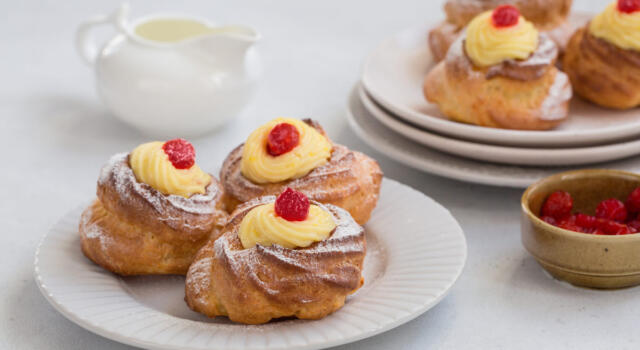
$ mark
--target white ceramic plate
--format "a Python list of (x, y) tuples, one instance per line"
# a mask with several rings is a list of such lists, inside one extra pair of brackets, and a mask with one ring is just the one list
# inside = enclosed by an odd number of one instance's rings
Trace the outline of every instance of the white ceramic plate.
[(360, 84), (358, 91), (361, 102), (372, 116), (392, 130), (416, 142), (434, 149), (451, 154), (477, 160), (506, 164), (544, 166), (564, 166), (590, 164), (626, 158), (640, 153), (640, 139), (618, 143), (596, 146), (572, 148), (528, 148), (491, 145), (456, 139), (426, 131), (395, 118), (373, 101)]
[(427, 35), (430, 25), (407, 29), (383, 41), (367, 58), (363, 68), (362, 81), (365, 88), (375, 101), (397, 116), (426, 129), (447, 135), (483, 143), (519, 146), (553, 147), (594, 145), (617, 141), (640, 134), (640, 109), (617, 111), (601, 108), (576, 98), (572, 102), (569, 120), (562, 124), (557, 129), (546, 131), (528, 131), (508, 130), (475, 126), (452, 121), (440, 113), (436, 105), (428, 103), (422, 95), (422, 81), (434, 63), (427, 45)]
[(184, 302), (184, 278), (180, 276), (148, 276), (123, 278), (107, 272), (84, 257), (81, 251), (77, 227), (82, 208), (78, 208), (61, 219), (42, 240), (36, 253), (35, 266), (36, 281), (46, 299), (67, 318), (88, 330), (122, 343), (153, 349), (317, 349), (351, 342), (383, 332), (413, 319), (438, 303), (447, 293), (461, 273), (466, 259), (467, 248), (463, 231), (449, 212), (427, 196), (393, 180), (384, 179), (379, 203), (366, 227), (367, 251), (364, 266), (365, 285), (348, 299), (344, 307), (328, 317), (316, 321), (286, 320), (255, 326), (233, 324), (223, 317), (211, 319), (190, 310)]
[[(371, 116), (361, 102), (356, 89), (353, 89), (349, 99), (346, 115), (350, 125), (356, 134), (371, 147), (399, 162), (420, 170), (445, 177), (467, 182), (506, 187), (526, 188), (532, 183), (540, 179), (562, 171), (584, 168), (585, 167), (529, 167), (488, 163), (476, 161), (443, 153), (424, 146), (409, 140), (405, 137), (391, 130)], [(606, 168), (624, 170), (634, 172), (640, 172), (640, 157), (633, 157), (622, 160), (589, 165), (589, 168)]]

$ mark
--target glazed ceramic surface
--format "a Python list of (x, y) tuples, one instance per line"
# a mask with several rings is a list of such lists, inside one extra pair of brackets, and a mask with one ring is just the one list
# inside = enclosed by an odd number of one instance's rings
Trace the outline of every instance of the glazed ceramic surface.
[(543, 166), (564, 166), (589, 164), (625, 158), (635, 155), (640, 154), (640, 140), (632, 140), (619, 143), (588, 147), (566, 148), (539, 148), (492, 145), (456, 139), (427, 131), (395, 118), (371, 99), (361, 85), (358, 89), (359, 96), (363, 104), (371, 115), (390, 129), (416, 142), (439, 151), (471, 159), (505, 164)]
[[(426, 25), (407, 29), (383, 41), (367, 58), (364, 65), (361, 79), (365, 88), (375, 101), (400, 118), (426, 129), (447, 135), (476, 142), (514, 146), (555, 147), (581, 146), (617, 142), (640, 134), (640, 109), (617, 111), (601, 108), (576, 98), (572, 100), (569, 119), (556, 129), (547, 131), (529, 131), (509, 130), (475, 126), (451, 121), (438, 110), (437, 106), (426, 101), (422, 93), (423, 79), (434, 64), (426, 40), (428, 31), (434, 25)], [(576, 15), (573, 20), (577, 23), (584, 21), (585, 15)]]
[[(358, 136), (371, 147), (393, 159), (398, 162), (426, 172), (462, 181), (502, 187), (508, 187), (525, 188), (534, 182), (558, 172), (575, 169), (579, 167), (530, 167), (481, 162), (440, 152), (412, 141), (388, 128), (371, 115), (366, 109), (359, 98), (356, 86), (349, 97), (346, 116), (351, 127)], [(608, 168), (640, 172), (640, 157), (633, 157), (616, 161), (591, 165), (591, 167)]]
[(344, 307), (326, 318), (314, 321), (286, 320), (253, 326), (235, 324), (222, 317), (211, 319), (190, 310), (184, 301), (184, 276), (166, 276), (119, 277), (100, 268), (82, 255), (77, 227), (82, 208), (78, 208), (61, 219), (43, 239), (36, 254), (35, 273), (37, 283), (46, 299), (65, 316), (82, 327), (101, 335), (127, 344), (154, 349), (318, 349), (350, 342), (380, 333), (407, 322), (428, 310), (443, 298), (460, 275), (466, 260), (467, 248), (463, 231), (448, 210), (420, 192), (392, 180), (383, 179), (379, 203), (366, 227), (367, 253), (364, 264), (365, 285), (348, 299)]
[[(250, 100), (261, 73), (260, 63), (254, 45), (260, 35), (252, 28), (240, 26), (218, 27), (203, 19), (172, 14), (154, 15), (131, 22), (128, 17), (128, 6), (124, 5), (112, 15), (96, 17), (85, 22), (78, 27), (76, 42), (81, 57), (94, 69), (97, 89), (105, 105), (116, 117), (149, 135), (164, 138), (198, 136), (219, 127), (231, 118), (235, 118)], [(155, 41), (139, 36), (136, 32), (137, 26), (159, 19), (173, 20), (178, 19), (193, 21), (209, 28), (209, 33), (174, 42)], [(118, 32), (100, 49), (90, 36), (94, 27), (110, 24)]]
[(548, 195), (556, 191), (561, 190), (569, 192), (574, 200), (574, 211), (594, 215), (596, 207), (601, 201), (610, 198), (617, 198), (624, 201), (635, 188), (640, 186), (640, 175), (632, 173), (612, 170), (579, 170), (554, 175), (531, 185), (523, 194), (521, 203), (522, 207), (521, 235), (524, 246), (548, 272), (558, 279), (565, 280), (575, 285), (598, 288), (618, 288), (640, 284), (640, 235), (634, 234), (618, 236), (594, 235), (569, 231), (546, 223), (538, 217), (542, 206)]
[[(576, 287), (550, 278), (520, 243), (519, 199), (523, 190), (490, 187), (452, 181), (409, 168), (368, 146), (350, 129), (343, 110), (336, 108), (345, 105), (364, 56), (379, 40), (410, 24), (443, 19), (442, 1), (277, 1), (230, 1), (223, 3), (209, 0), (177, 1), (135, 0), (134, 15), (174, 9), (218, 20), (246, 23), (260, 30), (264, 38), (257, 45), (266, 69), (257, 94), (239, 120), (230, 123), (212, 137), (193, 140), (201, 168), (215, 174), (229, 151), (247, 138), (249, 130), (279, 115), (317, 118), (335, 141), (376, 158), (387, 175), (415, 187), (447, 207), (465, 230), (469, 251), (464, 271), (446, 298), (420, 317), (387, 332), (330, 350), (477, 350), (481, 349), (550, 350), (561, 348), (579, 350), (625, 349), (635, 350), (640, 342), (638, 319), (640, 287), (604, 291)], [(0, 23), (4, 34), (2, 101), (1, 105), (0, 142), (5, 150), (1, 182), (5, 184), (0, 205), (3, 233), (0, 237), (2, 296), (0, 303), (0, 349), (24, 350), (136, 350), (85, 330), (68, 320), (44, 299), (33, 278), (33, 255), (42, 235), (73, 207), (95, 194), (95, 183), (100, 167), (111, 154), (132, 148), (148, 140), (106, 113), (94, 94), (93, 76), (69, 45), (76, 24), (90, 15), (111, 9), (115, 3), (80, 0), (54, 1), (21, 0), (3, 3), (7, 16)], [(608, 3), (601, 0), (574, 0), (574, 10), (599, 11)], [(108, 34), (111, 27), (103, 27), (95, 35)], [(427, 148), (408, 141), (419, 149)]]

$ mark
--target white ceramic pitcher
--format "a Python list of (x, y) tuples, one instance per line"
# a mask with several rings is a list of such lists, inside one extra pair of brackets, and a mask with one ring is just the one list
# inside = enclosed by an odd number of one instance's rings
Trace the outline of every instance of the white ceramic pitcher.
[[(260, 61), (254, 46), (260, 35), (252, 28), (241, 26), (216, 27), (209, 22), (195, 17), (169, 14), (147, 16), (130, 23), (128, 19), (129, 6), (125, 3), (111, 15), (95, 17), (81, 24), (77, 30), (76, 43), (80, 56), (95, 69), (97, 89), (105, 104), (116, 117), (150, 135), (165, 138), (198, 136), (212, 130), (238, 115), (251, 98), (261, 73)], [(94, 27), (111, 23), (118, 33), (100, 49), (89, 34)]]

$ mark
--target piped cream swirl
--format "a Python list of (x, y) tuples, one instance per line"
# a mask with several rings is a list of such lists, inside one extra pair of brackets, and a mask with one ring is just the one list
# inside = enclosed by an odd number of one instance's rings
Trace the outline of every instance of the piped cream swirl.
[(623, 49), (640, 51), (640, 11), (629, 13), (623, 13), (617, 9), (617, 2), (614, 2), (608, 5), (604, 11), (593, 18), (589, 25), (589, 32), (594, 36), (605, 40)]
[[(332, 144), (327, 138), (312, 127), (300, 120), (289, 118), (277, 118), (261, 126), (251, 133), (244, 145), (241, 163), (241, 171), (244, 176), (255, 183), (261, 184), (266, 183), (274, 183), (286, 180), (299, 178), (304, 176), (315, 168), (324, 165), (331, 156)], [(294, 126), (299, 132), (299, 144), (290, 151), (278, 156), (271, 156), (267, 151), (267, 141), (269, 133), (279, 123), (288, 123)]]
[(204, 172), (195, 164), (188, 169), (179, 169), (175, 168), (162, 148), (164, 142), (155, 141), (143, 144), (134, 149), (129, 156), (129, 163), (137, 180), (147, 184), (162, 193), (166, 195), (170, 194), (188, 197), (194, 194), (204, 194), (206, 191), (206, 187), (211, 181), (210, 175)]
[(265, 246), (269, 246), (277, 244), (283, 247), (292, 249), (302, 247), (307, 247), (313, 243), (319, 241), (326, 239), (335, 228), (336, 224), (332, 216), (329, 212), (317, 205), (311, 205), (307, 219), (303, 221), (289, 221), (278, 216), (275, 212), (274, 202), (258, 206), (250, 210), (243, 219), (238, 230), (238, 236), (242, 244), (245, 249), (250, 248), (258, 244)]
[(466, 53), (476, 66), (483, 67), (494, 65), (509, 59), (526, 59), (535, 51), (538, 45), (538, 32), (532, 23), (527, 21), (524, 17), (520, 16), (517, 24), (511, 27), (499, 28), (493, 25), (492, 20), (492, 15), (493, 11), (486, 11), (473, 19), (469, 24), (466, 30), (465, 49)]

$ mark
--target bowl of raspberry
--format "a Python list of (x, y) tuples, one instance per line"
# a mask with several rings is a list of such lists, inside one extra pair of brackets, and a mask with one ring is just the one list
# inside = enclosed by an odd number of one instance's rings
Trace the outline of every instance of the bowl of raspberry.
[(530, 186), (524, 193), (521, 200), (521, 236), (524, 247), (552, 276), (579, 286), (606, 289), (627, 287), (640, 284), (640, 174), (613, 170), (594, 170), (573, 171), (561, 173), (543, 179)]

